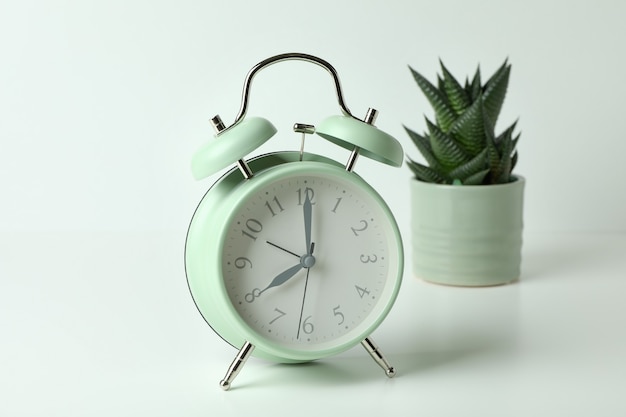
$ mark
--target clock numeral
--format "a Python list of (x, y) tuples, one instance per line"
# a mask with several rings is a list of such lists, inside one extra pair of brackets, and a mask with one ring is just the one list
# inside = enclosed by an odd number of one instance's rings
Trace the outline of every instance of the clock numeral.
[(352, 227), (351, 228), (351, 229), (355, 236), (359, 236), (359, 232), (361, 232), (365, 231), (368, 227), (368, 222), (365, 220), (361, 220), (360, 223), (360, 228)]
[[(272, 217), (276, 216), (277, 212), (279, 213), (283, 211), (284, 211), (284, 209), (280, 203), (277, 197), (275, 197), (270, 201), (266, 201), (265, 205), (269, 210), (272, 216)], [(277, 211), (274, 210), (273, 205), (274, 205)], [(272, 202), (274, 203), (272, 205), (271, 201)]]
[(367, 288), (363, 288), (357, 285), (355, 285), (356, 290), (359, 295), (361, 299), (364, 298), (365, 295), (369, 295), (370, 293), (370, 292)]
[(339, 322), (336, 324), (339, 325), (343, 324), (345, 320), (345, 316), (344, 315), (340, 310), (340, 305), (339, 305), (333, 309), (333, 314), (334, 316), (339, 318)]
[(314, 330), (314, 325), (309, 321), (312, 317), (313, 316), (309, 316), (305, 318), (302, 324), (302, 331), (306, 334), (312, 334)]
[(244, 269), (248, 264), (250, 269), (251, 267), (252, 269), (252, 263), (249, 258), (243, 257), (239, 257), (235, 259), (234, 263), (235, 267), (239, 269)]
[(258, 288), (254, 288), (251, 292), (246, 294), (244, 297), (245, 301), (249, 303), (251, 303), (255, 301), (255, 299), (261, 295), (261, 290)]
[(286, 313), (277, 308), (275, 308), (274, 311), (275, 312), (279, 314), (273, 319), (269, 322), (270, 325), (274, 323), (277, 320), (281, 318), (286, 315)]
[(314, 201), (314, 197), (315, 193), (313, 189), (307, 186), (304, 190), (300, 187), (297, 191), (298, 197), (298, 206), (302, 206), (308, 195), (308, 197), (312, 205), (316, 204)]
[(246, 224), (247, 231), (246, 229), (242, 229), (242, 235), (246, 236), (250, 238), (256, 242), (257, 236), (253, 235), (261, 232), (263, 228), (262, 223), (257, 220), (252, 218), (247, 220), (245, 226)]
[(340, 203), (341, 203), (342, 197), (340, 197), (336, 199), (337, 201), (334, 207), (331, 211), (331, 212), (336, 213), (336, 211)]
[(362, 254), (360, 257), (360, 261), (363, 263), (376, 263), (378, 259), (376, 255), (374, 254), (370, 255), (366, 255)]

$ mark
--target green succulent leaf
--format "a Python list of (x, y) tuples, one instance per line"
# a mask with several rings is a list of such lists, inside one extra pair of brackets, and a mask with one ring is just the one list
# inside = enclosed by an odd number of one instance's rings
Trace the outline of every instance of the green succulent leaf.
[(480, 185), (484, 184), (485, 178), (487, 178), (488, 173), (489, 175), (490, 170), (487, 168), (472, 175), (465, 179), (466, 180), (462, 183), (465, 185)]
[(435, 112), (436, 119), (444, 132), (446, 132), (457, 117), (455, 112), (447, 101), (447, 97), (428, 80), (410, 67), (409, 67), (416, 82), (432, 106)]
[(517, 133), (519, 134), (512, 140), (513, 147), (512, 145), (512, 152), (514, 152), (516, 150), (517, 144), (521, 136), (521, 133)]
[[(438, 75), (437, 76), (437, 87), (439, 91), (444, 92), (445, 95), (444, 88), (444, 81), (442, 77)], [(447, 99), (447, 96), (446, 97)]]
[[(480, 172), (484, 171), (487, 166), (487, 160), (486, 162), (487, 152), (486, 148), (476, 156), (469, 161), (451, 170), (448, 174), (451, 178), (460, 178), (465, 185), (468, 178), (469, 178)], [(487, 168), (487, 172), (489, 171)]]
[(436, 170), (441, 170), (440, 164), (434, 155), (431, 147), (429, 138), (421, 135), (405, 126), (403, 126), (405, 130), (424, 158), (429, 165), (431, 167)]
[(495, 141), (494, 127), (491, 121), (484, 110), (483, 115), (484, 129), (486, 142), (487, 156), (487, 160), (490, 171), (490, 178), (489, 182), (493, 182), (493, 179), (499, 177), (501, 171), (500, 164), (500, 154), (498, 151)]
[(450, 129), (451, 134), (463, 147), (470, 155), (474, 156), (480, 153), (485, 147), (486, 140), (484, 131), (485, 129), (484, 125), (483, 108), (482, 102), (479, 94), (479, 99), (472, 104), (453, 124)]
[(508, 85), (511, 66), (505, 60), (504, 64), (497, 70), (492, 77), (488, 80), (483, 89), (483, 99), (486, 113), (495, 126), (504, 101)]
[(510, 176), (512, 165), (511, 154), (513, 150), (513, 144), (512, 135), (508, 134), (503, 137), (502, 142), (500, 146), (499, 152), (501, 157), (499, 165), (500, 171), (494, 179), (494, 183), (506, 183), (510, 181)]
[(470, 85), (468, 85), (467, 91), (470, 98), (472, 102), (477, 100), (482, 91), (482, 89), (480, 67), (478, 67)]
[(511, 159), (511, 172), (514, 170), (517, 164), (518, 159), (518, 155), (519, 151), (517, 149), (512, 156)]
[(434, 109), (436, 125), (427, 118), (427, 132), (421, 135), (404, 126), (406, 131), (426, 161), (428, 166), (409, 160), (408, 165), (417, 179), (428, 182), (471, 185), (503, 183), (511, 181), (511, 173), (517, 164), (519, 153), (516, 148), (521, 134), (514, 134), (517, 124), (517, 120), (501, 133), (496, 135), (495, 126), (501, 111), (507, 90), (511, 67), (507, 59), (483, 86), (479, 65), (472, 78), (466, 77), (462, 86), (440, 60), (442, 75), (437, 75), (436, 87), (416, 71), (409, 67), (416, 82)]
[(444, 91), (448, 99), (450, 105), (457, 115), (461, 115), (472, 103), (466, 91), (451, 73), (447, 69), (440, 59), (440, 63), (443, 74), (443, 79), (440, 83), (440, 90)]
[(426, 119), (429, 132), (430, 144), (434, 155), (445, 172), (447, 172), (459, 165), (469, 161), (471, 158), (453, 138), (445, 133), (436, 125)]
[(497, 137), (496, 136), (495, 142), (499, 150), (501, 150), (503, 142), (506, 140), (512, 140), (513, 132), (516, 126), (517, 122), (516, 120), (515, 122), (504, 131)]
[(416, 179), (426, 182), (433, 183), (438, 183), (442, 184), (447, 182), (446, 178), (437, 171), (429, 167), (409, 159), (407, 163), (408, 166), (413, 173)]

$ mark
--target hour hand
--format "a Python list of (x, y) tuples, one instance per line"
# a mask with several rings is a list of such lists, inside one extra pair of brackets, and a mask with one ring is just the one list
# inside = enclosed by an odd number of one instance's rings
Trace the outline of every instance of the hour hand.
[(260, 291), (260, 294), (271, 288), (281, 285), (287, 281), (295, 275), (299, 271), (304, 268), (304, 264), (301, 262), (284, 271), (276, 276), (267, 287)]

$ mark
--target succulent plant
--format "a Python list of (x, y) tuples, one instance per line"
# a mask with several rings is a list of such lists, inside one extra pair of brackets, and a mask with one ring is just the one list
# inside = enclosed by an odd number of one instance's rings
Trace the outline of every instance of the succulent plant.
[(443, 76), (439, 75), (437, 88), (424, 77), (410, 67), (413, 77), (433, 108), (435, 115), (435, 124), (426, 117), (427, 131), (423, 136), (404, 126), (405, 129), (428, 164), (428, 167), (409, 158), (407, 162), (416, 179), (431, 183), (474, 185), (506, 183), (512, 181), (511, 174), (519, 156), (515, 148), (521, 134), (514, 137), (514, 131), (517, 121), (496, 137), (495, 127), (507, 90), (511, 66), (506, 59), (504, 63), (483, 86), (479, 67), (470, 83), (468, 78), (463, 86), (452, 76), (440, 60)]

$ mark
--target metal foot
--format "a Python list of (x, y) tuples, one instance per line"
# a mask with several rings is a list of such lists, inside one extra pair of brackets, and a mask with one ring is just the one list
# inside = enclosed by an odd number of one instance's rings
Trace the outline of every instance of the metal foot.
[(387, 377), (390, 378), (394, 377), (396, 373), (395, 369), (390, 365), (380, 351), (377, 345), (369, 338), (365, 338), (361, 343), (365, 349), (371, 356), (378, 365), (384, 370)]
[(230, 389), (231, 384), (234, 379), (239, 373), (241, 369), (254, 350), (254, 345), (246, 341), (243, 346), (238, 353), (236, 357), (230, 366), (224, 378), (220, 382), (220, 387), (225, 391)]

